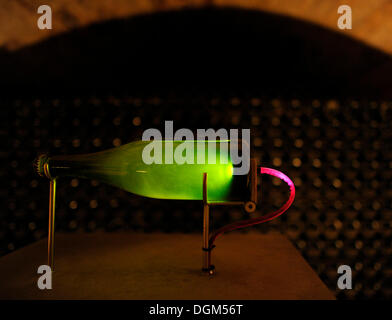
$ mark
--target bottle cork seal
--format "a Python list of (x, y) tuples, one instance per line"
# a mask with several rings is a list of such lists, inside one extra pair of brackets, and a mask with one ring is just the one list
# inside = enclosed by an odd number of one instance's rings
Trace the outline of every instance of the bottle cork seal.
[(48, 158), (47, 154), (40, 154), (34, 161), (33, 166), (35, 171), (38, 175), (42, 177), (46, 176), (46, 172), (45, 171), (44, 166), (47, 162)]

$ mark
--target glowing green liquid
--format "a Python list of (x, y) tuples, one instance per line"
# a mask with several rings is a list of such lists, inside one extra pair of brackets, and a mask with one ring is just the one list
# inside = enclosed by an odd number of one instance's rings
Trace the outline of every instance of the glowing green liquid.
[[(194, 146), (194, 164), (177, 164), (174, 160), (172, 164), (165, 164), (166, 151), (170, 154), (170, 149), (162, 142), (162, 164), (146, 164), (142, 157), (143, 150), (150, 141), (137, 141), (112, 149), (97, 153), (71, 156), (56, 156), (49, 158), (49, 171), (53, 177), (69, 176), (94, 179), (113, 185), (138, 195), (154, 198), (167, 199), (202, 200), (202, 192), (203, 172), (208, 173), (208, 200), (213, 201), (223, 201), (232, 200), (233, 187), (239, 184), (233, 182), (237, 176), (233, 176), (233, 166), (230, 159), (229, 142), (212, 142), (204, 141), (200, 143), (194, 141), (184, 142)], [(209, 143), (216, 143), (216, 148), (214, 152), (216, 156), (216, 164), (208, 164)], [(173, 147), (173, 154), (178, 146), (185, 141), (172, 141)], [(205, 164), (198, 164), (198, 155), (205, 158)], [(227, 144), (227, 148), (221, 155), (220, 144)], [(246, 181), (243, 185), (244, 177), (240, 177), (242, 188), (246, 188)], [(224, 156), (228, 159), (227, 164), (220, 160)]]

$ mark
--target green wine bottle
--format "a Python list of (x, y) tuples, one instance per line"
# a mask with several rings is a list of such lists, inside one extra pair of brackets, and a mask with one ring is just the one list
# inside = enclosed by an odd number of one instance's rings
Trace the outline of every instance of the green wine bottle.
[[(98, 180), (138, 195), (152, 198), (186, 200), (203, 200), (203, 173), (208, 173), (208, 200), (217, 202), (234, 201), (246, 201), (250, 195), (248, 175), (233, 175), (233, 163), (230, 157), (230, 141), (165, 141), (137, 141), (115, 148), (96, 153), (77, 155), (50, 156), (42, 155), (36, 160), (35, 165), (37, 172), (50, 178), (56, 178), (65, 176), (92, 179)], [(161, 148), (152, 150), (152, 143), (161, 144)], [(146, 160), (146, 156), (157, 161), (153, 162)], [(210, 161), (210, 157), (215, 158), (215, 162)], [(179, 158), (184, 161), (175, 161)], [(159, 154), (156, 150), (160, 150)]]

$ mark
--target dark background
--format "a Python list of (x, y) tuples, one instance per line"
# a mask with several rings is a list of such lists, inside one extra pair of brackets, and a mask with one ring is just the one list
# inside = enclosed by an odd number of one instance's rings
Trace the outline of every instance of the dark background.
[[(165, 120), (174, 120), (174, 128), (250, 128), (255, 155), (264, 166), (280, 169), (295, 181), (297, 191), (296, 200), (287, 213), (274, 221), (252, 228), (264, 232), (277, 229), (287, 235), (328, 286), (341, 298), (388, 298), (392, 297), (391, 226), (392, 133), (389, 125), (392, 119), (391, 84), (392, 60), (390, 56), (344, 36), (308, 23), (266, 13), (229, 9), (204, 9), (163, 13), (107, 22), (75, 30), (14, 52), (0, 51), (0, 79), (1, 199), (4, 203), (0, 212), (0, 254), (5, 254), (47, 236), (48, 182), (33, 173), (32, 162), (40, 152), (75, 154), (99, 151), (139, 139), (146, 128), (162, 128)], [(201, 204), (197, 202), (159, 200), (142, 198), (94, 181), (63, 179), (58, 184), (56, 231), (83, 232), (128, 230), (132, 232), (202, 232)], [(267, 177), (263, 181), (261, 214), (281, 205), (287, 197), (287, 186)], [(214, 228), (245, 217), (246, 213), (236, 208), (225, 207), (213, 210)], [(341, 291), (336, 289), (337, 267), (342, 264), (349, 264), (354, 270), (354, 290)]]

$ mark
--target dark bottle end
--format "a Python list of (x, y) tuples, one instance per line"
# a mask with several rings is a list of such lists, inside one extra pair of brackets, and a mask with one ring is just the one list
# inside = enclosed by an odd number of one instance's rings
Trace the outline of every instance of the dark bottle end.
[(40, 154), (34, 161), (33, 166), (36, 173), (42, 177), (46, 176), (44, 168), (44, 164), (47, 163), (48, 159), (48, 155), (46, 154)]

